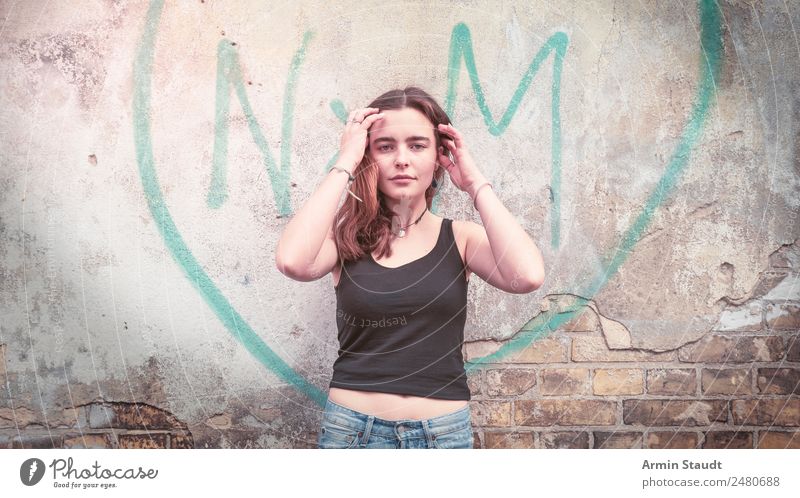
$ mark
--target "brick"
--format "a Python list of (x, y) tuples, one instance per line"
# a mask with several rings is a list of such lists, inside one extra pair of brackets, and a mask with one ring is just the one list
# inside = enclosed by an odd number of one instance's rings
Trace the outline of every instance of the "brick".
[(599, 318), (604, 339), (608, 348), (614, 350), (629, 350), (632, 346), (632, 342), (630, 332), (622, 323), (605, 317), (601, 315)]
[(792, 362), (800, 362), (800, 335), (793, 335), (786, 338), (787, 348), (786, 360)]
[(651, 369), (647, 371), (647, 390), (649, 394), (672, 395), (691, 395), (695, 394), (697, 386), (697, 377), (695, 369)]
[(502, 360), (503, 363), (562, 363), (568, 361), (568, 355), (567, 338), (557, 337), (548, 337), (533, 342), (523, 349), (516, 353), (511, 354)]
[(15, 429), (22, 429), (33, 424), (44, 426), (44, 420), (39, 413), (35, 412), (24, 406), (17, 405), (15, 408), (0, 408), (0, 429), (12, 428)]
[(170, 429), (182, 429), (187, 426), (181, 422), (174, 416), (167, 411), (150, 405), (138, 403), (115, 403), (114, 408), (117, 424), (115, 427), (130, 429), (143, 429), (147, 430)]
[(747, 336), (733, 337), (711, 334), (705, 336), (696, 342), (679, 348), (678, 355), (680, 361), (696, 363), (701, 362), (734, 363), (748, 363), (756, 361), (778, 361), (783, 355), (783, 342), (780, 336)]
[(590, 393), (589, 382), (589, 370), (585, 368), (566, 368), (562, 369), (546, 369), (541, 371), (542, 383), (540, 390), (540, 395), (563, 395), (586, 394)]
[(151, 433), (149, 434), (124, 434), (119, 436), (119, 448), (124, 449), (156, 449), (167, 448), (167, 433)]
[(536, 384), (536, 378), (535, 371), (530, 369), (505, 368), (503, 369), (490, 369), (485, 372), (485, 378), (486, 394), (489, 396), (516, 396), (524, 393)]
[(797, 305), (798, 295), (798, 290), (800, 287), (800, 273), (787, 274), (789, 275), (765, 295), (763, 299), (774, 303), (785, 303), (789, 302), (793, 304)]
[(734, 331), (759, 331), (763, 329), (763, 313), (764, 307), (760, 301), (753, 301), (740, 306), (732, 306), (725, 309), (721, 314), (718, 323), (714, 325), (714, 330), (731, 332)]
[(64, 434), (63, 448), (68, 449), (111, 449), (113, 446), (107, 434)]
[(594, 371), (593, 382), (593, 392), (597, 395), (632, 395), (643, 394), (644, 390), (643, 383), (643, 372), (639, 369), (599, 369)]
[(475, 449), (482, 448), (483, 444), (481, 436), (479, 431), (473, 431), (473, 448)]
[(462, 351), (465, 361), (473, 361), (474, 359), (483, 357), (491, 354), (497, 351), (503, 346), (502, 342), (491, 340), (481, 340), (477, 341), (465, 342)]
[(594, 432), (594, 448), (605, 449), (621, 449), (642, 448), (643, 442), (643, 434), (635, 432)]
[[(189, 433), (185, 434), (170, 434), (169, 441), (169, 448), (176, 449), (190, 449), (194, 448), (193, 436)], [(316, 438), (314, 438), (312, 447), (316, 447)]]
[(483, 374), (483, 370), (479, 368), (474, 369), (467, 370), (467, 382), (468, 388), (471, 394), (476, 395), (482, 394)]
[(786, 426), (791, 427), (800, 426), (800, 399), (794, 398), (779, 398), (765, 399), (740, 400), (734, 400), (732, 403), (732, 410), (734, 423), (738, 425), (767, 425)]
[(760, 393), (775, 394), (800, 394), (800, 369), (794, 368), (760, 368), (758, 371), (758, 389)]
[(491, 401), (472, 401), (471, 408), (473, 420), (473, 425), (480, 426), (511, 426), (511, 402)]
[(89, 427), (94, 429), (111, 428), (113, 427), (114, 414), (112, 408), (103, 404), (93, 403), (87, 407), (89, 423)]
[(613, 425), (617, 424), (616, 409), (616, 403), (612, 401), (569, 399), (545, 399), (541, 400), (516, 400), (515, 421), (516, 425), (535, 426), (590, 426)]
[(704, 426), (709, 425), (713, 422), (725, 422), (727, 418), (727, 411), (728, 403), (724, 400), (648, 400), (634, 399), (623, 401), (623, 419), (625, 424), (652, 426)]
[(701, 447), (708, 449), (753, 449), (753, 433), (744, 431), (710, 431), (705, 434), (705, 441)]
[(699, 437), (697, 433), (689, 432), (649, 432), (646, 438), (646, 447), (652, 449), (690, 449), (698, 447)]
[(750, 369), (702, 369), (702, 389), (705, 394), (752, 394), (752, 389), (753, 371)]
[(534, 448), (534, 433), (529, 431), (502, 432), (496, 431), (485, 431), (484, 435), (485, 441), (485, 448), (501, 449), (530, 449)]
[[(763, 297), (768, 295), (786, 279), (789, 274), (781, 271), (774, 272), (768, 271), (760, 274), (759, 279), (751, 295), (755, 297)], [(770, 295), (769, 299), (774, 299), (774, 297)], [(791, 284), (791, 278), (790, 281), (784, 282)]]
[(675, 352), (671, 351), (659, 353), (653, 353), (645, 351), (631, 350), (609, 350), (603, 337), (574, 337), (572, 344), (571, 357), (573, 361), (580, 362), (626, 362), (649, 361), (673, 361), (677, 358)]
[(597, 316), (593, 310), (588, 307), (584, 307), (577, 316), (556, 329), (561, 332), (593, 332), (598, 330), (599, 326), (599, 321)]
[(796, 431), (789, 432), (769, 431), (764, 431), (759, 433), (759, 440), (757, 448), (762, 449), (800, 449), (800, 432)]
[(800, 306), (793, 304), (783, 304), (771, 303), (766, 307), (765, 314), (767, 328), (771, 330), (795, 330), (800, 329)]
[(59, 409), (53, 406), (47, 416), (48, 424), (51, 429), (56, 428), (88, 429), (88, 419), (85, 407), (79, 406)]
[[(566, 338), (547, 337), (533, 342), (518, 351), (506, 353), (501, 357), (484, 360), (480, 363), (498, 363), (502, 364), (562, 362), (566, 360), (566, 347), (563, 343)], [(477, 363), (477, 359), (489, 356), (498, 351), (505, 343), (492, 340), (483, 340), (466, 343), (462, 350), (465, 361)]]
[(117, 428), (133, 430), (144, 430), (149, 431), (156, 430), (185, 429), (185, 425), (167, 411), (143, 403), (94, 403), (89, 406), (89, 424), (92, 429), (107, 428)]
[(43, 435), (24, 435), (13, 437), (11, 444), (11, 449), (55, 449), (62, 448), (63, 442), (61, 436), (55, 434), (49, 435), (45, 434)]
[(540, 448), (549, 449), (589, 449), (589, 432), (544, 432), (540, 434)]
[(89, 428), (88, 411), (87, 407), (83, 406), (76, 407), (63, 409), (62, 418), (67, 426), (80, 429), (85, 429)]

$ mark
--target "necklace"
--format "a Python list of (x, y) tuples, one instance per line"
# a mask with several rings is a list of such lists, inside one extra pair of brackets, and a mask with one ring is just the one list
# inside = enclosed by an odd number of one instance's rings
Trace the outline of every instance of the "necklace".
[(391, 229), (393, 234), (400, 238), (405, 237), (406, 233), (406, 229), (413, 225), (417, 224), (427, 211), (427, 207), (418, 218), (414, 222), (409, 224), (404, 227), (398, 227), (396, 230), (396, 219), (398, 218), (393, 218), (392, 225)]

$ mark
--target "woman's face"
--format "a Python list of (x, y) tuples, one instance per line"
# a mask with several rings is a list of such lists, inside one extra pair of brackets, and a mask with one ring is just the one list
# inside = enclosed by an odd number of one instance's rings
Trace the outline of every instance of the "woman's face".
[(379, 171), (378, 189), (385, 195), (394, 199), (410, 198), (422, 196), (431, 183), (436, 165), (437, 152), (433, 125), (424, 114), (411, 107), (402, 109), (381, 111), (385, 116), (370, 127), (368, 153), (378, 165)]

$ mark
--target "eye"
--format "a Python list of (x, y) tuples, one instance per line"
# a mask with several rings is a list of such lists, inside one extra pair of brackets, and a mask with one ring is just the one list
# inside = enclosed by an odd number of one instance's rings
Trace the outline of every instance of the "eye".
[(378, 151), (382, 152), (386, 152), (390, 147), (391, 149), (391, 145), (382, 145), (378, 146)]
[(418, 148), (414, 150), (422, 150), (426, 148), (423, 144), (412, 144), (412, 148), (416, 147)]

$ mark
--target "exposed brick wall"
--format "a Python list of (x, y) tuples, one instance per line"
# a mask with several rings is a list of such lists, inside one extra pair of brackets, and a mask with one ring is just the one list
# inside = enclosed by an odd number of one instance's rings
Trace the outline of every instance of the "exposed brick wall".
[[(795, 294), (770, 300), (771, 291), (787, 279), (799, 277), (793, 268), (773, 265), (762, 276), (748, 300), (730, 305), (727, 314), (746, 318), (736, 327), (736, 319), (725, 321), (698, 340), (674, 350), (657, 352), (624, 347), (616, 334), (611, 342), (600, 324), (611, 321), (591, 308), (543, 339), (510, 356), (470, 373), (475, 444), (479, 448), (800, 448), (800, 302)], [(245, 406), (188, 425), (166, 411), (145, 403), (95, 402), (62, 408), (51, 406), (46, 414), (34, 409), (34, 395), (15, 389), (22, 394), (14, 399), (0, 398), (0, 448), (109, 448), (276, 447), (315, 448), (317, 417), (296, 409), (297, 404), (262, 403), (262, 407)], [(464, 349), (466, 361), (495, 352), (502, 344), (495, 341), (468, 342)], [(15, 379), (0, 363), (0, 384)], [(293, 391), (288, 388), (279, 398), (290, 399)], [(0, 344), (0, 356), (6, 353)]]
[[(773, 301), (763, 297), (787, 278), (798, 278), (787, 260), (773, 254), (770, 268), (763, 273), (748, 301), (730, 305), (726, 313), (734, 318), (696, 341), (667, 352), (609, 347), (610, 340), (602, 331), (596, 309), (588, 308), (569, 324), (495, 364), (486, 364), (470, 373), (475, 447), (482, 448), (800, 448), (800, 291)], [(467, 361), (495, 352), (502, 344), (493, 340), (466, 343), (464, 350)], [(738, 327), (736, 317), (746, 317)]]
[(64, 410), (63, 417), (52, 417), (41, 421), (36, 414), (27, 408), (0, 408), (0, 448), (28, 449), (39, 448), (192, 448), (194, 444), (192, 435), (184, 424), (164, 410), (142, 403), (97, 402)]

